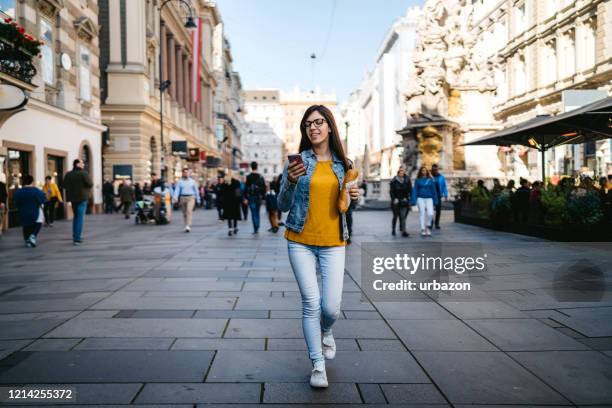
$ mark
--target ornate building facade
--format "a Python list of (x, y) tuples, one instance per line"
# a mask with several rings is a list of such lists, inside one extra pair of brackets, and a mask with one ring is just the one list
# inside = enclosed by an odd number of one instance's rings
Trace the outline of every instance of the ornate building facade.
[[(104, 176), (108, 179), (116, 179), (128, 176), (138, 183), (150, 180), (150, 173), (164, 174), (171, 181), (180, 176), (181, 167), (190, 166), (196, 179), (202, 180), (216, 176), (216, 162), (208, 166), (200, 158), (220, 156), (214, 134), (213, 100), (217, 84), (213, 69), (213, 32), (221, 20), (215, 5), (201, 0), (191, 2), (194, 16), (202, 18), (202, 50), (200, 83), (196, 85), (201, 91), (200, 102), (194, 103), (191, 69), (194, 64), (190, 30), (185, 27), (187, 12), (178, 2), (168, 3), (161, 12), (161, 26), (159, 8), (161, 0), (100, 0), (100, 19), (102, 27), (101, 58), (104, 75), (102, 76), (103, 100), (102, 110), (103, 122), (109, 127), (107, 143), (104, 148)], [(164, 138), (162, 147), (160, 113), (160, 80), (168, 85), (164, 95), (163, 118)], [(188, 159), (185, 150), (198, 152), (197, 157)], [(161, 168), (162, 155), (165, 160), (165, 169)]]
[(215, 29), (213, 65), (217, 84), (214, 103), (215, 127), (215, 135), (220, 157), (220, 166), (218, 170), (231, 176), (237, 175), (240, 170), (240, 163), (243, 157), (242, 139), (247, 131), (247, 125), (245, 119), (245, 110), (242, 85), (240, 75), (233, 70), (233, 60), (230, 43), (223, 34), (223, 24), (219, 24)]
[[(537, 179), (543, 165), (535, 150), (522, 147), (500, 148), (493, 146), (472, 146), (463, 148), (462, 144), (501, 128), (511, 126), (541, 114), (554, 115), (570, 108), (564, 100), (565, 91), (599, 90), (602, 97), (611, 94), (612, 20), (612, 6), (609, 1), (560, 1), (510, 0), (499, 2), (489, 0), (473, 1), (454, 0), (450, 1), (426, 0), (417, 31), (418, 37), (414, 59), (415, 71), (410, 80), (411, 86), (406, 93), (406, 111), (409, 124), (400, 132), (404, 138), (405, 160), (413, 169), (420, 163), (439, 162), (447, 175), (456, 176), (515, 178), (522, 176)], [(547, 175), (569, 174), (589, 168), (592, 174), (604, 174), (610, 171), (610, 140), (590, 144), (560, 147), (553, 150), (546, 159)]]
[[(89, 211), (96, 211), (100, 209), (102, 201), (101, 193), (102, 179), (101, 165), (102, 133), (105, 129), (101, 122), (100, 105), (100, 85), (98, 0), (4, 0), (1, 7), (2, 24), (11, 19), (24, 29), (26, 33), (42, 41), (40, 58), (33, 57), (35, 76), (26, 78), (3, 72), (0, 76), (0, 82), (15, 85), (30, 94), (25, 110), (9, 118), (0, 129), (0, 180), (7, 183), (9, 195), (9, 226), (17, 225), (15, 209), (12, 203), (12, 195), (15, 189), (21, 186), (23, 175), (32, 175), (40, 187), (47, 175), (53, 177), (59, 187), (63, 188), (63, 175), (72, 168), (73, 159), (80, 158), (84, 160), (94, 182), (93, 194), (90, 200)], [(57, 215), (62, 217), (71, 215), (69, 206), (61, 206)]]

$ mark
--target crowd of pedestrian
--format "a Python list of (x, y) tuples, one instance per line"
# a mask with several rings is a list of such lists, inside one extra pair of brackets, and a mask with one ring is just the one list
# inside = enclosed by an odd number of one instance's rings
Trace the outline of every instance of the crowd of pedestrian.
[(392, 235), (396, 236), (396, 226), (399, 219), (399, 229), (403, 237), (410, 236), (406, 229), (406, 219), (412, 207), (416, 206), (419, 212), (420, 236), (431, 236), (432, 228), (440, 229), (440, 219), (442, 206), (441, 202), (449, 197), (445, 178), (440, 172), (438, 167), (435, 163), (430, 169), (424, 166), (419, 169), (414, 185), (407, 175), (404, 164), (400, 166), (396, 175), (390, 182), (391, 209), (393, 214), (392, 223)]

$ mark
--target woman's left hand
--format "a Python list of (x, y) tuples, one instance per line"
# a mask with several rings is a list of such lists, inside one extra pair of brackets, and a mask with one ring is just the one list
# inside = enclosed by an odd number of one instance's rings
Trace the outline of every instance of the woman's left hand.
[(359, 200), (360, 196), (360, 191), (358, 187), (358, 186), (355, 185), (349, 190), (349, 194), (352, 201), (354, 201)]

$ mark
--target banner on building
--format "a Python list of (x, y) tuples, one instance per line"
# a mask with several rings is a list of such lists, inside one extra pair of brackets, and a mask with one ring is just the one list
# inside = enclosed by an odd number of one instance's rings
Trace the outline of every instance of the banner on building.
[(131, 180), (133, 176), (133, 166), (131, 165), (113, 165), (113, 180), (122, 180), (129, 179)]
[(221, 159), (218, 157), (211, 156), (207, 156), (206, 159), (206, 167), (209, 168), (215, 168), (219, 167), (221, 163)]
[(172, 151), (172, 154), (178, 156), (182, 158), (186, 158), (188, 153), (187, 148), (187, 142), (185, 141), (172, 141), (171, 147)]
[(197, 27), (191, 30), (192, 54), (192, 66), (191, 81), (193, 100), (194, 103), (199, 103), (201, 99), (201, 88), (200, 81), (201, 77), (202, 37), (202, 21), (199, 17), (195, 19), (195, 21)]
[(188, 152), (188, 156), (187, 160), (189, 161), (196, 162), (200, 160), (200, 152), (199, 148), (189, 148)]

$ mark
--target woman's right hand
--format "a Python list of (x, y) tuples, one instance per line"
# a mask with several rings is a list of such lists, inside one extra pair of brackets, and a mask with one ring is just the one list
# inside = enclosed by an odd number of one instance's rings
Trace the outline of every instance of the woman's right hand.
[(295, 162), (289, 163), (288, 170), (288, 179), (292, 184), (296, 183), (299, 177), (306, 174), (306, 169), (303, 163), (299, 162)]

